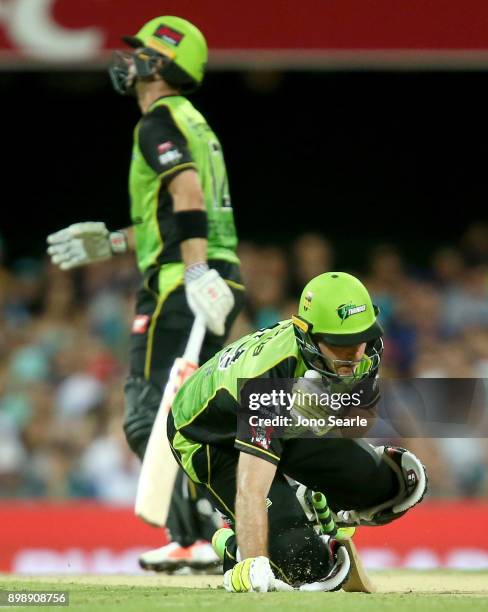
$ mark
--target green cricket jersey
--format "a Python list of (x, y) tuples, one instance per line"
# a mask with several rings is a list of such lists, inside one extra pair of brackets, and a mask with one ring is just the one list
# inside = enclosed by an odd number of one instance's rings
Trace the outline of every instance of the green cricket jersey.
[[(262, 427), (247, 427), (245, 421), (249, 423), (248, 412), (240, 411), (241, 391), (249, 379), (282, 379), (274, 384), (275, 388), (290, 390), (294, 379), (302, 377), (308, 368), (302, 357), (291, 320), (285, 320), (265, 329), (249, 334), (229, 345), (200, 367), (184, 384), (178, 392), (173, 403), (168, 432), (173, 448), (177, 451), (186, 471), (191, 474), (193, 470), (192, 457), (205, 444), (230, 448), (256, 455), (277, 465), (286, 444), (286, 436), (273, 431), (273, 427), (264, 431)], [(376, 377), (361, 378), (350, 391), (361, 393), (360, 408), (371, 409), (378, 403), (380, 395)], [(269, 387), (273, 388), (273, 382), (269, 381)], [(242, 419), (239, 426), (238, 413)], [(267, 391), (260, 384), (261, 391)], [(291, 387), (286, 388), (288, 381)]]
[(270, 446), (265, 448), (256, 440), (251, 437), (245, 440), (237, 440), (237, 412), (239, 408), (240, 380), (260, 378), (294, 378), (302, 376), (307, 369), (299, 350), (291, 320), (285, 320), (269, 328), (252, 333), (232, 343), (209, 360), (185, 383), (177, 394), (173, 403), (172, 416), (176, 432), (172, 441), (173, 447), (181, 454), (183, 461), (189, 460), (191, 453), (204, 443), (234, 447), (242, 451), (258, 455), (274, 463), (278, 463), (281, 444), (279, 440), (273, 439)]
[(135, 129), (129, 184), (131, 203), (131, 216), (135, 231), (136, 251), (139, 268), (143, 272), (152, 266), (181, 261), (179, 238), (174, 218), (172, 198), (168, 190), (169, 183), (178, 173), (191, 168), (198, 172), (204, 195), (208, 221), (208, 243), (207, 258), (239, 263), (236, 253), (237, 240), (231, 203), (226, 168), (220, 142), (200, 112), (196, 110), (189, 100), (183, 96), (175, 95), (162, 97), (156, 101), (138, 123)]

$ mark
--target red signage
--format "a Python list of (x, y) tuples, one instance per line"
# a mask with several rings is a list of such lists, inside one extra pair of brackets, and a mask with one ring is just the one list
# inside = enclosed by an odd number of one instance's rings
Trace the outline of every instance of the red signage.
[[(28, 574), (65, 573), (135, 573), (141, 571), (136, 561), (140, 553), (151, 548), (162, 546), (167, 540), (164, 530), (150, 528), (136, 518), (130, 508), (117, 508), (91, 503), (50, 504), (46, 503), (14, 503), (2, 502), (0, 506), (0, 572), (12, 572)], [(355, 539), (365, 564), (371, 568), (385, 568), (398, 567), (423, 568), (442, 567), (488, 569), (488, 531), (484, 528), (488, 520), (488, 502), (429, 501), (423, 503), (402, 518), (386, 526), (374, 528), (362, 527), (356, 532)]]
[(410, 0), (404, 3), (385, 0), (305, 0), (296, 3), (289, 0), (251, 0), (235, 3), (224, 0), (167, 0), (163, 4), (158, 0), (84, 0), (78, 3), (71, 0), (11, 0), (0, 4), (0, 47), (3, 61), (35, 61), (88, 63), (103, 59), (107, 51), (121, 46), (120, 36), (134, 34), (144, 22), (161, 13), (180, 16), (191, 20), (205, 33), (211, 50), (211, 64), (233, 65), (272, 62), (285, 65), (335, 62), (358, 63), (411, 61), (486, 62), (488, 53), (488, 3), (484, 0), (446, 0), (442, 2), (431, 0)]
[(138, 572), (137, 556), (145, 550), (162, 546), (168, 541), (165, 530), (150, 527), (134, 516), (132, 509), (107, 506), (91, 502), (49, 503), (28, 502), (22, 503), (0, 502), (0, 572), (11, 571), (23, 573), (84, 573)]

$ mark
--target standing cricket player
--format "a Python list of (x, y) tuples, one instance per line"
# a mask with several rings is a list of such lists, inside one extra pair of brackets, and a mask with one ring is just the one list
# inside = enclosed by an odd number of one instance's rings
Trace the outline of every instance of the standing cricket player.
[[(146, 23), (136, 35), (123, 38), (134, 50), (116, 53), (109, 71), (116, 92), (136, 96), (142, 117), (135, 129), (129, 183), (133, 227), (110, 233), (103, 222), (77, 223), (48, 237), (52, 262), (64, 270), (106, 259), (133, 247), (144, 279), (137, 296), (136, 313), (131, 333), (130, 372), (125, 389), (125, 433), (131, 449), (142, 459), (173, 360), (182, 354), (195, 316), (202, 316), (208, 329), (201, 353), (204, 362), (220, 350), (244, 299), (236, 250), (237, 243), (225, 164), (220, 142), (202, 115), (185, 96), (201, 85), (207, 60), (207, 46), (203, 34), (187, 20), (172, 16), (156, 18)], [(148, 569), (171, 570), (186, 564), (202, 568), (219, 561), (209, 543), (216, 526), (209, 502), (182, 471), (177, 478), (167, 525), (173, 538), (173, 543), (141, 556), (141, 565)]]
[[(391, 446), (374, 447), (363, 440), (338, 436), (333, 424), (324, 428), (313, 437), (296, 437), (296, 429), (306, 416), (309, 424), (313, 415), (327, 417), (339, 414), (320, 403), (306, 402), (298, 390), (321, 389), (326, 392), (337, 391), (362, 398), (354, 414), (370, 418), (379, 399), (378, 367), (382, 356), (382, 330), (377, 320), (378, 309), (373, 305), (368, 291), (357, 278), (342, 272), (330, 272), (311, 279), (302, 293), (298, 316), (241, 338), (217, 354), (200, 368), (182, 387), (176, 396), (168, 420), (168, 435), (175, 456), (193, 481), (205, 484), (217, 507), (228, 519), (233, 529), (220, 529), (213, 538), (214, 547), (224, 563), (224, 587), (230, 591), (266, 591), (284, 587), (283, 583), (304, 589), (329, 591), (340, 588), (348, 574), (349, 558), (344, 546), (334, 538), (318, 534), (310, 520), (304, 489), (324, 493), (339, 526), (356, 525), (382, 525), (398, 518), (421, 500), (426, 489), (426, 474), (420, 461), (407, 450)], [(259, 412), (246, 423), (243, 415), (244, 391), (250, 385), (288, 384), (298, 396), (290, 412), (291, 426), (282, 428), (257, 421)], [(266, 402), (254, 394), (253, 400), (269, 407), (269, 395)], [(346, 424), (350, 408), (340, 412)], [(297, 491), (288, 478), (302, 484)]]

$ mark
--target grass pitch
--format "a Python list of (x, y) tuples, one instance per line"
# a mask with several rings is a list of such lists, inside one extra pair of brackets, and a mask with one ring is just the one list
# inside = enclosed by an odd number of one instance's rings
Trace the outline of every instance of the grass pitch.
[[(67, 590), (70, 595), (70, 607), (80, 611), (121, 612), (144, 612), (154, 610), (172, 610), (186, 612), (203, 611), (219, 612), (229, 610), (233, 612), (274, 611), (278, 612), (333, 610), (344, 612), (374, 612), (378, 610), (396, 612), (452, 612), (456, 611), (476, 612), (488, 609), (488, 572), (465, 572), (450, 570), (420, 571), (397, 570), (371, 573), (371, 578), (378, 588), (376, 594), (337, 593), (306, 593), (230, 594), (222, 591), (222, 576), (175, 576), (159, 575), (137, 576), (105, 576), (21, 577), (10, 575), (0, 575), (0, 590)], [(56, 610), (67, 609), (61, 607), (43, 606), (43, 609)]]

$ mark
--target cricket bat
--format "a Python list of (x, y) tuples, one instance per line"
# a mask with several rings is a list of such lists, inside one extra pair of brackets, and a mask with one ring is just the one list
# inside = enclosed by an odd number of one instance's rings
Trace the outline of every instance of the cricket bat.
[(347, 592), (356, 592), (373, 593), (377, 590), (375, 585), (371, 581), (365, 569), (357, 551), (356, 547), (351, 538), (346, 537), (346, 538), (340, 540), (345, 547), (350, 557), (351, 567), (348, 579), (341, 588)]
[(335, 538), (344, 545), (349, 555), (351, 565), (349, 575), (342, 588), (345, 592), (355, 592), (374, 593), (376, 589), (366, 572), (355, 545), (351, 538), (355, 531), (354, 527), (337, 528), (324, 494), (320, 492), (314, 492), (311, 498), (311, 504), (322, 527), (322, 531)]
[(150, 525), (160, 527), (164, 525), (166, 521), (178, 465), (172, 453), (166, 432), (167, 418), (175, 396), (180, 387), (198, 367), (199, 356), (206, 330), (204, 320), (197, 316), (194, 321), (183, 356), (175, 359), (167, 382), (146, 449), (139, 478), (135, 504), (135, 514)]

